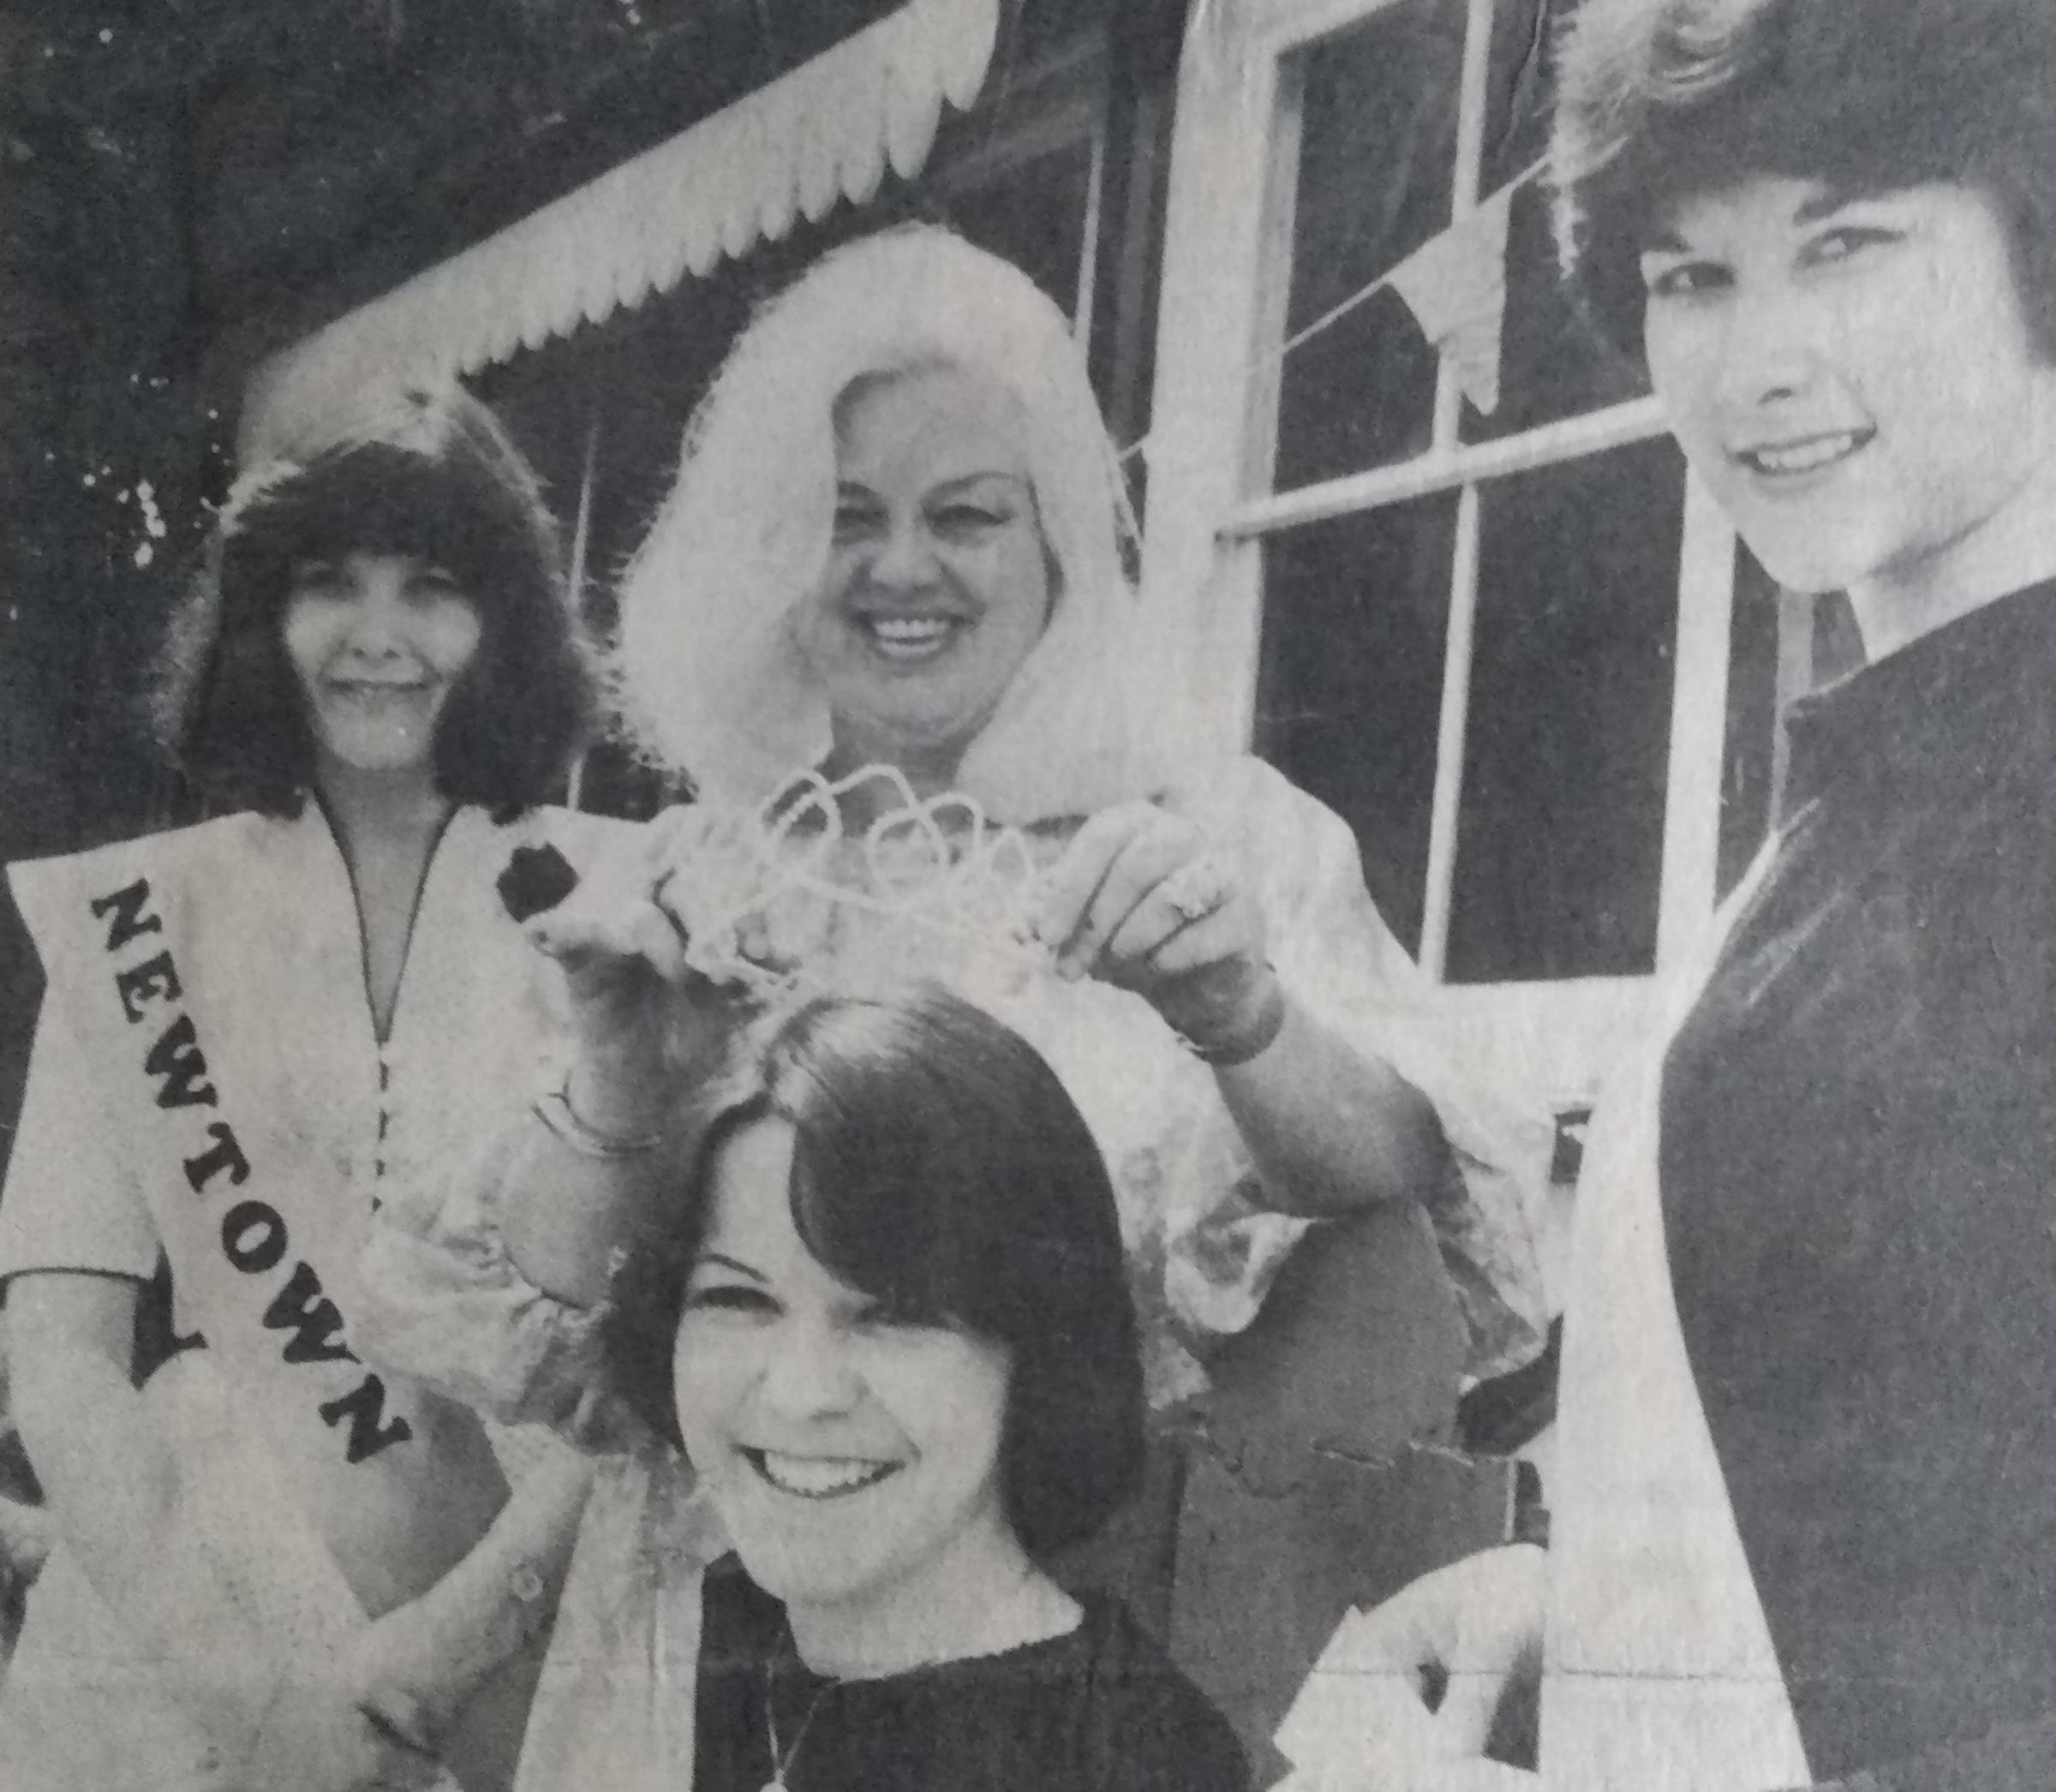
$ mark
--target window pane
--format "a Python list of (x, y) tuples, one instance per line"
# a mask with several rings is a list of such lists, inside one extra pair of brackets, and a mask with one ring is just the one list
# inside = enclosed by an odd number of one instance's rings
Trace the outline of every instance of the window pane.
[(1509, 224), (1506, 306), (1502, 329), (1499, 403), (1488, 417), (1467, 401), (1461, 409), (1461, 437), (1468, 442), (1493, 439), (1644, 395), (1649, 388), (1641, 371), (1605, 349), (1574, 310), (1557, 272), (1547, 195), (1539, 182), (1531, 182), (1513, 197)]
[[(1461, 0), (1408, 0), (1290, 58), (1282, 75), (1300, 83), (1301, 118), (1285, 340), (1380, 277), (1448, 225), (1465, 8)], [(1431, 439), (1437, 359), (1402, 300), (1387, 290), (1288, 354), (1281, 371), (1276, 488), (1282, 490), (1408, 457), (1426, 449)]]
[(1535, 0), (1495, 0), (1488, 64), (1486, 109), (1481, 189), (1490, 193), (1516, 176), (1545, 154), (1548, 142), (1553, 94), (1547, 44), (1551, 8)]
[[(1640, 370), (1614, 357), (1575, 314), (1558, 276), (1547, 191), (1539, 179), (1524, 186), (1512, 202), (1507, 249), (1508, 290), (1502, 337), (1500, 403), (1489, 418), (1466, 403), (1460, 432), (1466, 441), (1494, 439), (1641, 395), (1648, 389)], [(1528, 170), (1546, 152), (1551, 95), (1539, 27), (1546, 11), (1531, 0), (1497, 0), (1489, 66), (1482, 193), (1488, 195)]]
[(1343, 815), (1356, 833), (1369, 887), (1385, 920), (1411, 952), (1419, 944), (1454, 536), (1455, 496), (1446, 493), (1416, 503), (1301, 527), (1264, 539), (1265, 613), (1257, 735), (1258, 750), (1292, 780)]
[(1493, 484), (1482, 492), (1479, 596), (1464, 789), (1460, 810), (1448, 974), (1453, 983), (1645, 973), (1654, 965), (1682, 502), (1682, 460), (1668, 440), (1634, 446)]

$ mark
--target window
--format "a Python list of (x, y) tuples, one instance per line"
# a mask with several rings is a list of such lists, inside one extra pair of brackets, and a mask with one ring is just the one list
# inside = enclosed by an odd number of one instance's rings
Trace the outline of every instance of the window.
[(1767, 827), (1774, 778), (1772, 714), (1778, 683), (1778, 599), (1686, 472), (1641, 374), (1600, 349), (1559, 289), (1541, 167), (1550, 119), (1542, 0), (1239, 0), (1204, 12), (1187, 50), (1173, 171), (1152, 474), (1157, 490), (1145, 596), (1164, 618), (1185, 606), (1184, 694), (1352, 822), (1380, 910), (1437, 981), (1501, 988), (1639, 977), (1694, 940)]

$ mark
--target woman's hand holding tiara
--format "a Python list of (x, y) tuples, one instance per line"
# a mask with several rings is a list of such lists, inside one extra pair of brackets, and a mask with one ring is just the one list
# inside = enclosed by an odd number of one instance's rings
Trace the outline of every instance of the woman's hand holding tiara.
[(1055, 952), (1060, 976), (1095, 976), (1143, 995), (1205, 1061), (1224, 1066), (1250, 1061), (1272, 1044), (1285, 1018), (1285, 997), (1266, 953), (1268, 930), (1264, 910), (1227, 862), (1212, 851), (1206, 833), (1169, 797), (1103, 809), (1085, 823), (1051, 875), (1036, 932)]
[(1084, 824), (1051, 872), (1035, 933), (1055, 954), (1059, 976), (1097, 977), (1140, 994), (1203, 1061), (1222, 1074), (1218, 1087), (1264, 1180), (1266, 1204), (1278, 1211), (1327, 1217), (1392, 1201), (1413, 1201), (1446, 1171), (1448, 1150), (1433, 1107), (1386, 1061), (1366, 1054), (1288, 998), (1268, 957), (1269, 924), (1264, 908), (1232, 859), (1222, 856), (1176, 792), (1100, 811)]
[(580, 1123), (596, 1135), (624, 1140), (645, 1137), (660, 1128), (681, 1079), (713, 1067), (727, 1035), (732, 1006), (727, 995), (688, 965), (686, 929), (663, 897), (672, 842), (660, 828), (631, 851), (597, 867), (565, 900), (525, 923), (530, 941), (560, 968), (568, 1012), (572, 1058), (565, 1097)]

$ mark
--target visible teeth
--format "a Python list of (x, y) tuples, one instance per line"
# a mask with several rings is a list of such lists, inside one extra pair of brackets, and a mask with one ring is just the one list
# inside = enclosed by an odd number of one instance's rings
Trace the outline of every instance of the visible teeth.
[(891, 645), (905, 646), (924, 645), (939, 641), (947, 634), (952, 625), (948, 619), (937, 618), (874, 618), (868, 620), (868, 626), (881, 641)]
[(1785, 447), (1757, 449), (1748, 451), (1743, 457), (1760, 469), (1775, 474), (1790, 474), (1807, 471), (1837, 460), (1852, 451), (1858, 443), (1855, 433), (1845, 433)]
[(795, 1456), (767, 1450), (750, 1453), (767, 1480), (783, 1491), (808, 1498), (823, 1498), (852, 1492), (884, 1478), (896, 1465), (863, 1459)]

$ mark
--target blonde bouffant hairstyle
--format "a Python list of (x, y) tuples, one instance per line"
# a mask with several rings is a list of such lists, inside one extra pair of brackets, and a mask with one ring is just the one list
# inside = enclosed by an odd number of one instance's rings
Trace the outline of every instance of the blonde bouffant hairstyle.
[(793, 639), (795, 611), (814, 593), (827, 562), (835, 493), (834, 407), (857, 383), (937, 367), (961, 368), (995, 382), (1017, 401), (1037, 510), (1055, 581), (1048, 628), (963, 761), (959, 784), (999, 819), (1019, 822), (1088, 810), (1144, 792), (1135, 697), (1134, 594), (1127, 574), (1136, 534), (1119, 466), (1065, 314), (1022, 271), (939, 227), (915, 224), (884, 231), (831, 252), (763, 308), (738, 339), (688, 428), (679, 473), (624, 576), (617, 672), (630, 727), (658, 756), (715, 797), (759, 802), (828, 752), (827, 703)]

